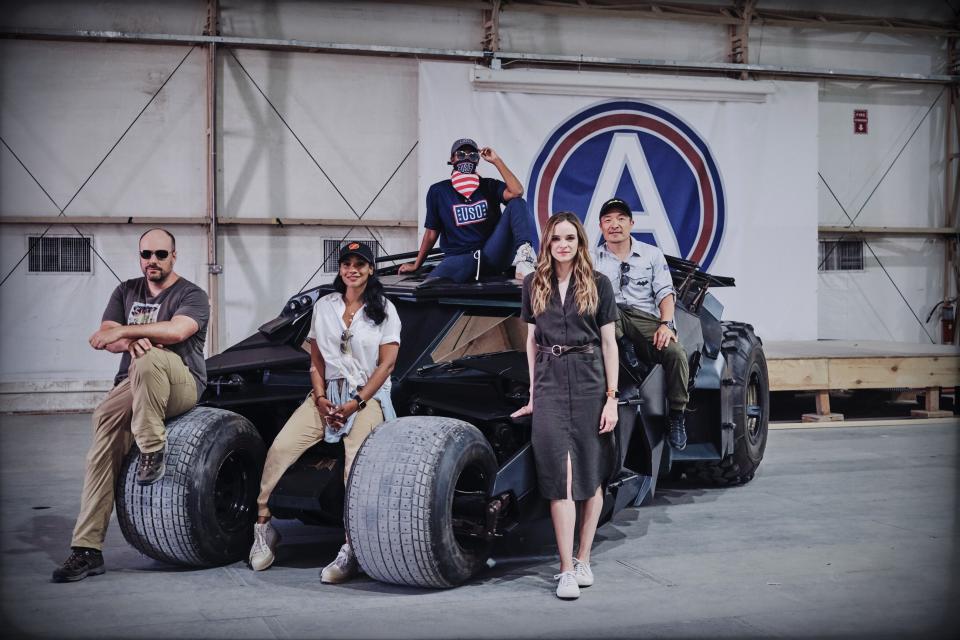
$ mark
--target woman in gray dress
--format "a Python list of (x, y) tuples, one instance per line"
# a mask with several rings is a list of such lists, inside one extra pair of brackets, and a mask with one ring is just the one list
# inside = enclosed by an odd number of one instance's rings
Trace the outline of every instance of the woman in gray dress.
[[(617, 421), (618, 354), (615, 336), (616, 305), (612, 285), (604, 275), (593, 271), (585, 232), (575, 213), (561, 212), (548, 219), (541, 242), (536, 271), (524, 278), (522, 317), (529, 325), (526, 349), (530, 375), (530, 402), (512, 415), (517, 416), (532, 414), (532, 442), (541, 494), (548, 499), (561, 562), (557, 597), (568, 599), (578, 598), (581, 586), (590, 586), (594, 579), (590, 564), (590, 552), (603, 502), (603, 482), (609, 477), (615, 456), (612, 433)], [(575, 556), (573, 550), (578, 502), (580, 511), (579, 549)]]

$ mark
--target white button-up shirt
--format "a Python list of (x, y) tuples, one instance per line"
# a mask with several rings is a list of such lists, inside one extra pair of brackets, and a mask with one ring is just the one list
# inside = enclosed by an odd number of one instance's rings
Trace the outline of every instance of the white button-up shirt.
[[(341, 353), (341, 337), (347, 328), (342, 317), (345, 310), (345, 303), (341, 294), (334, 292), (319, 299), (315, 304), (309, 338), (315, 340), (325, 363), (325, 377), (327, 381), (340, 378), (345, 379), (353, 388), (365, 385), (377, 366), (380, 345), (400, 342), (401, 323), (396, 308), (389, 300), (385, 300), (386, 319), (378, 326), (365, 314), (365, 304), (356, 312), (349, 328), (351, 336), (348, 342), (350, 354)], [(389, 392), (391, 385), (389, 376), (381, 388)]]
[(592, 254), (595, 268), (608, 277), (613, 285), (617, 303), (629, 306), (659, 317), (659, 304), (665, 298), (674, 293), (673, 280), (663, 252), (657, 247), (631, 238), (631, 249), (626, 261), (630, 265), (626, 274), (628, 282), (621, 286), (621, 259), (608, 249), (605, 242), (593, 249)]

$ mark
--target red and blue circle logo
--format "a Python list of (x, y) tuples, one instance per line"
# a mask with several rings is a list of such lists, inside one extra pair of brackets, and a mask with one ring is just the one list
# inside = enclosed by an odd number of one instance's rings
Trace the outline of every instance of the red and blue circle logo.
[(676, 115), (660, 107), (645, 102), (619, 100), (603, 102), (584, 109), (561, 123), (547, 138), (533, 164), (526, 192), (538, 226), (542, 230), (551, 213), (565, 210), (575, 212), (581, 217), (592, 243), (600, 241), (598, 209), (609, 198), (618, 197), (630, 204), (634, 219), (633, 235), (638, 239), (659, 246), (665, 253), (697, 262), (706, 270), (719, 250), (725, 226), (725, 199), (721, 176), (708, 145), (694, 129)]

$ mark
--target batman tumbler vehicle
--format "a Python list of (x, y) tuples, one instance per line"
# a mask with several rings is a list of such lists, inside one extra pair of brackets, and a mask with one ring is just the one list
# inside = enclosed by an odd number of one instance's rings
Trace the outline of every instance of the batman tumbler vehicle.
[[(545, 500), (539, 496), (530, 441), (530, 419), (512, 420), (509, 414), (527, 402), (529, 377), (524, 349), (526, 326), (519, 318), (521, 292), (518, 283), (501, 277), (464, 285), (418, 288), (424, 274), (400, 276), (395, 266), (379, 269), (381, 279), (402, 320), (401, 346), (393, 377), (392, 398), (399, 417), (377, 427), (361, 448), (344, 489), (342, 444), (318, 443), (288, 470), (271, 496), (272, 516), (347, 528), (362, 569), (378, 581), (423, 587), (453, 587), (481, 571), (492, 551), (509, 553), (511, 546), (550, 518)], [(276, 317), (253, 335), (207, 361), (209, 385), (197, 408), (168, 422), (167, 475), (151, 486), (136, 485), (136, 450), (128, 456), (118, 482), (117, 512), (124, 537), (144, 554), (159, 561), (192, 566), (224, 565), (245, 558), (251, 542), (260, 475), (267, 447), (310, 388), (309, 358), (304, 346), (315, 300), (333, 290), (327, 284), (293, 296)], [(649, 501), (663, 475), (684, 473), (718, 485), (751, 481), (765, 451), (769, 410), (768, 373), (761, 342), (749, 324), (721, 321), (723, 307), (707, 289), (734, 285), (732, 279), (707, 274), (690, 262), (668, 257), (677, 293), (676, 327), (690, 360), (691, 412), (687, 420), (688, 446), (680, 453), (665, 443), (665, 381), (659, 364), (645, 370), (621, 365), (619, 415), (615, 436), (619, 465), (607, 482), (601, 525), (622, 509)], [(378, 260), (381, 265), (407, 256), (391, 256)]]

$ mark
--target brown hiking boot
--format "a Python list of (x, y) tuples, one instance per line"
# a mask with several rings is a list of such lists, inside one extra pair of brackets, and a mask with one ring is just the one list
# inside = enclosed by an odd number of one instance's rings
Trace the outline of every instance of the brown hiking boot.
[(67, 560), (57, 569), (53, 572), (52, 581), (57, 583), (74, 582), (84, 579), (89, 576), (99, 575), (105, 572), (103, 557), (99, 550), (89, 548), (75, 547)]
[(143, 486), (152, 484), (159, 480), (164, 475), (165, 467), (165, 460), (166, 445), (164, 448), (158, 451), (150, 453), (145, 453), (141, 452), (139, 455), (136, 479), (137, 484)]

